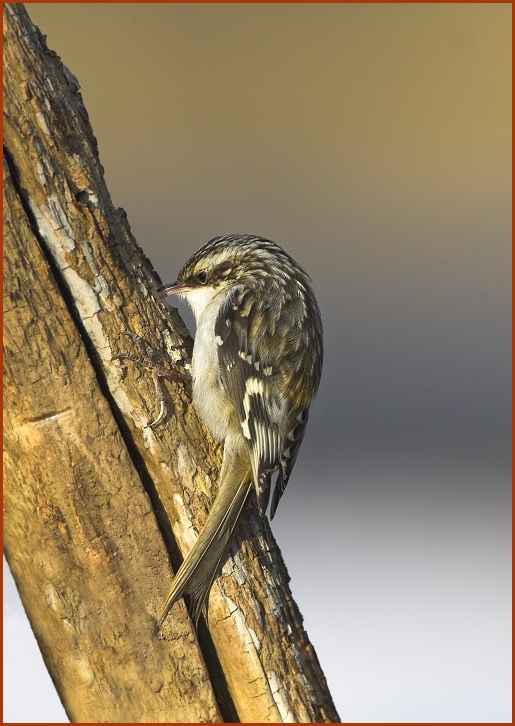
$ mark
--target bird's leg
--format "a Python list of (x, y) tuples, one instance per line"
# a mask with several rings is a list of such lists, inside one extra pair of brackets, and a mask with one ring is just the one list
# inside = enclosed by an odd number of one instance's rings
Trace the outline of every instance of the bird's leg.
[[(135, 342), (139, 352), (139, 356), (127, 353), (120, 353), (113, 356), (112, 360), (129, 360), (146, 369), (151, 372), (156, 394), (156, 399), (159, 406), (159, 414), (155, 420), (147, 424), (150, 427), (154, 427), (161, 423), (165, 416), (166, 412), (165, 396), (161, 378), (168, 378), (176, 380), (180, 380), (191, 385), (191, 376), (187, 373), (182, 373), (165, 365), (157, 359), (163, 357), (163, 353), (154, 349), (149, 342), (140, 336), (130, 331), (123, 331), (123, 333), (129, 337)], [(176, 349), (182, 346), (175, 346)]]

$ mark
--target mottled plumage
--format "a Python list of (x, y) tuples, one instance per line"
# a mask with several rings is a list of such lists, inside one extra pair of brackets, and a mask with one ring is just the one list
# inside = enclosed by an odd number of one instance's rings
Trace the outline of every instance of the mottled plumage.
[(193, 402), (199, 414), (215, 438), (225, 442), (219, 492), (202, 532), (177, 574), (162, 619), (180, 596), (190, 592), (195, 617), (207, 609), (209, 590), (217, 574), (237, 523), (254, 485), (260, 513), (265, 514), (272, 489), (272, 475), (278, 471), (271, 507), (272, 518), (287, 484), (305, 431), (310, 403), (318, 388), (323, 358), (322, 327), (318, 306), (307, 273), (273, 241), (250, 235), (231, 235), (213, 239), (192, 256), (179, 273), (177, 282), (163, 287), (159, 292), (162, 297), (179, 293), (190, 303), (196, 319), (197, 329), (192, 360)]

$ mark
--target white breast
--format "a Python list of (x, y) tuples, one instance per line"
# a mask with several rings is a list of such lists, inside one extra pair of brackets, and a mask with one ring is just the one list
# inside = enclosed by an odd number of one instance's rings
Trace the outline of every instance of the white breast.
[(236, 413), (232, 404), (224, 392), (219, 383), (218, 345), (215, 338), (214, 330), (219, 311), (227, 296), (228, 291), (218, 292), (212, 288), (198, 288), (183, 295), (191, 307), (195, 316), (197, 327), (192, 358), (193, 394), (193, 403), (203, 421), (216, 440), (224, 440), (236, 421)]

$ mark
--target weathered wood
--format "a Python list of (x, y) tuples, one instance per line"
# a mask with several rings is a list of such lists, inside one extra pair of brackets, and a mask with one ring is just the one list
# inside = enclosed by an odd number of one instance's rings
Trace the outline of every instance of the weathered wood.
[(151, 504), (100, 386), (81, 338), (33, 233), (8, 172), (4, 175), (5, 245), (5, 382), (4, 393), (5, 415), (5, 551), (46, 662), (70, 719), (81, 722), (126, 721), (168, 721), (174, 716), (178, 721), (217, 720), (218, 712), (202, 658), (194, 643), (185, 608), (180, 609), (174, 622), (175, 641), (155, 637), (155, 624), (150, 614), (159, 609), (171, 572)]
[(187, 358), (192, 342), (178, 315), (167, 310), (150, 291), (158, 278), (132, 236), (123, 211), (114, 209), (106, 188), (94, 138), (75, 78), (47, 46), (21, 5), (4, 5), (4, 179), (5, 255), (4, 290), (5, 322), (5, 552), (47, 666), (71, 720), (85, 722), (197, 722), (201, 721), (286, 722), (339, 721), (315, 655), (290, 592), (287, 573), (266, 521), (251, 506), (210, 600), (209, 631), (194, 632), (183, 601), (175, 605), (161, 632), (155, 626), (172, 578), (168, 557), (177, 566), (180, 552), (187, 552), (201, 527), (216, 490), (220, 452), (208, 436), (191, 405), (186, 385), (177, 381), (167, 384), (171, 412), (166, 423), (153, 430), (144, 425), (156, 414), (151, 375), (131, 364), (111, 360), (133, 346), (122, 330), (137, 332), (178, 361), (177, 344)]

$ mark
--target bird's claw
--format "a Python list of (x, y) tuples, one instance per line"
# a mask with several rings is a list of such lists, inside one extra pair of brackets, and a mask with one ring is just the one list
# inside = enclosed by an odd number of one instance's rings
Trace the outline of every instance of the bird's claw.
[(158, 356), (163, 357), (162, 353), (154, 349), (149, 342), (140, 336), (130, 331), (122, 331), (122, 334), (126, 335), (134, 341), (138, 349), (139, 356), (128, 353), (120, 353), (113, 356), (111, 360), (129, 360), (146, 369), (151, 371), (156, 395), (156, 399), (159, 405), (159, 412), (157, 417), (152, 421), (147, 424), (147, 427), (153, 428), (162, 422), (166, 416), (166, 411), (165, 394), (162, 385), (161, 378), (168, 378), (181, 381), (191, 385), (191, 376), (187, 373), (183, 373), (164, 365), (156, 360)]

